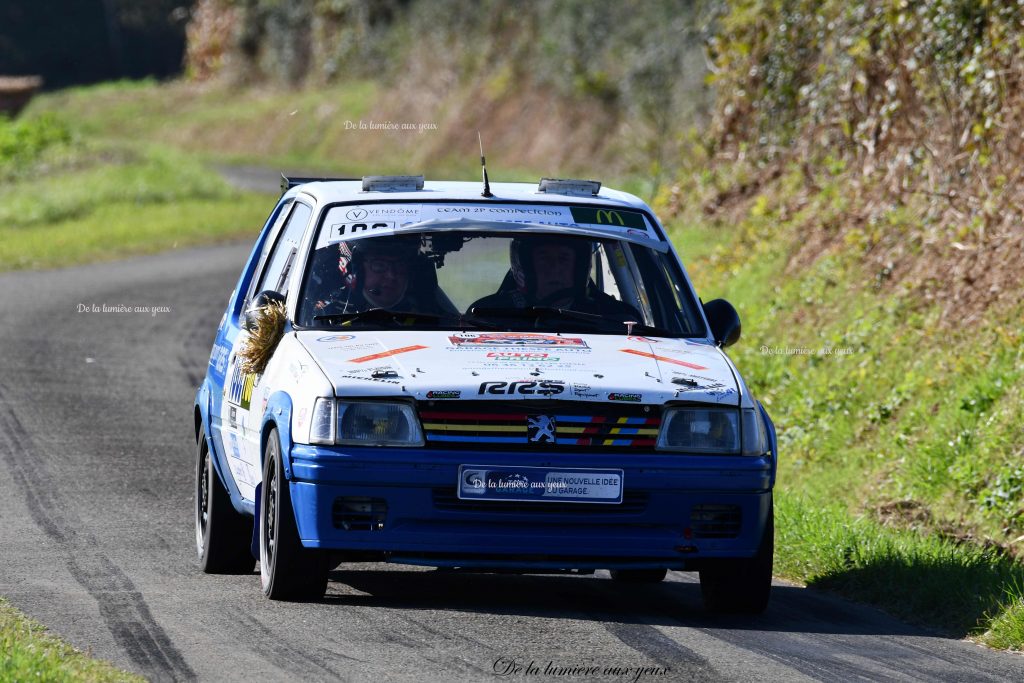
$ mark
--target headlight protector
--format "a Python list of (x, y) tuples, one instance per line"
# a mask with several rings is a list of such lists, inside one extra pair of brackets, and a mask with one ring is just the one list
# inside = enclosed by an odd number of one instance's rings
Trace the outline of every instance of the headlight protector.
[(768, 450), (768, 441), (763, 419), (756, 408), (741, 409), (724, 407), (695, 406), (665, 409), (656, 447), (658, 450), (684, 452), (698, 454), (749, 455), (756, 456), (765, 454)]
[(423, 446), (425, 442), (419, 422), (412, 406), (404, 403), (338, 400), (337, 405), (337, 414), (335, 435), (335, 443), (349, 445), (406, 447)]

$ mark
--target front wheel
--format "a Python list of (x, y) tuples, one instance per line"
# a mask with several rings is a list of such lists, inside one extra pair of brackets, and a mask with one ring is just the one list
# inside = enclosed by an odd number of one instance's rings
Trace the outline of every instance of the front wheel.
[(701, 592), (705, 608), (714, 612), (758, 614), (766, 609), (770, 596), (772, 577), (774, 545), (774, 514), (772, 505), (769, 512), (762, 538), (755, 556), (748, 559), (724, 560), (709, 565), (700, 571)]
[(230, 498), (213, 465), (209, 447), (205, 434), (201, 433), (197, 447), (194, 504), (195, 537), (196, 548), (201, 569), (208, 574), (244, 574), (253, 572), (254, 559), (251, 553), (252, 518), (236, 511), (231, 503)]
[(261, 584), (264, 595), (273, 600), (316, 600), (322, 597), (326, 589), (329, 568), (329, 553), (303, 547), (298, 535), (288, 482), (285, 478), (277, 429), (273, 429), (268, 435), (264, 455), (263, 481), (261, 488), (259, 540)]

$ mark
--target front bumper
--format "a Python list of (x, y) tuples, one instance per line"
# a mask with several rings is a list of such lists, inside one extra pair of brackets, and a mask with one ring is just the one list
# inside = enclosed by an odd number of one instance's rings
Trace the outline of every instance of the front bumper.
[[(427, 449), (381, 449), (295, 445), (291, 451), (291, 494), (300, 536), (305, 547), (380, 554), (380, 560), (434, 566), (544, 568), (552, 569), (645, 568), (694, 569), (702, 559), (751, 557), (756, 553), (770, 509), (774, 462), (768, 457), (696, 456), (674, 454), (501, 452)], [(503, 466), (622, 469), (624, 502), (612, 505), (572, 502), (542, 503), (457, 499), (458, 467), (464, 464)]]

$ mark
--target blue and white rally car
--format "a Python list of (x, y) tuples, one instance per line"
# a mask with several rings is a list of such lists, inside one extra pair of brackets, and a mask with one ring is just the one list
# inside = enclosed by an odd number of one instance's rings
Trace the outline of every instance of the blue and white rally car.
[(250, 572), (258, 557), (263, 591), (271, 599), (317, 599), (326, 591), (329, 570), (344, 562), (377, 561), (482, 570), (581, 571), (607, 569), (618, 582), (657, 582), (670, 570), (699, 571), (704, 602), (710, 610), (760, 612), (767, 606), (772, 578), (774, 483), (778, 450), (772, 422), (724, 351), (741, 333), (736, 311), (722, 299), (701, 304), (666, 234), (648, 206), (632, 195), (601, 188), (598, 182), (543, 179), (540, 184), (480, 184), (397, 176), (351, 181), (292, 179), (263, 229), (223, 316), (193, 411), (197, 441), (195, 527), (199, 563), (207, 573)]

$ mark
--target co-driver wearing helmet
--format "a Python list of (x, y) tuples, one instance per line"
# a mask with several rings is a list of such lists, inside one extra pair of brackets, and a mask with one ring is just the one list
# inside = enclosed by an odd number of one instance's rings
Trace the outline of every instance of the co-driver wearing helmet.
[(592, 294), (587, 291), (590, 265), (591, 241), (555, 235), (537, 235), (514, 238), (510, 245), (510, 270), (515, 287), (483, 298), (475, 302), (469, 309), (502, 308), (523, 308), (534, 306), (570, 309), (581, 312), (632, 320), (640, 319), (633, 308), (602, 292)]

